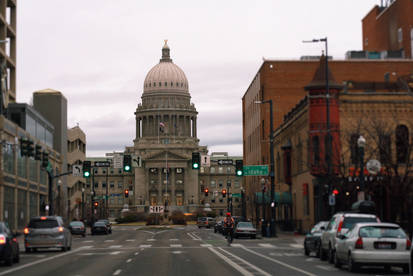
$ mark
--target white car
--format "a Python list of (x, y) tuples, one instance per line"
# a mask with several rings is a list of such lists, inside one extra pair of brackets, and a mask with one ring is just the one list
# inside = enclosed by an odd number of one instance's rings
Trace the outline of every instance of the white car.
[(363, 265), (374, 265), (383, 266), (388, 272), (391, 266), (397, 266), (402, 267), (404, 273), (408, 273), (409, 269), (409, 265), (411, 242), (406, 234), (399, 225), (390, 223), (357, 223), (345, 234), (340, 234), (337, 239), (335, 258), (334, 262), (336, 267), (340, 267), (342, 264), (346, 263), (350, 272), (357, 271)]

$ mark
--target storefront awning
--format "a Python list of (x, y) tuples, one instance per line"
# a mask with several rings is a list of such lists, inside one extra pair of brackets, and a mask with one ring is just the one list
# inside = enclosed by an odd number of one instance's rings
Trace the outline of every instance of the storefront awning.
[[(275, 194), (274, 198), (276, 203), (281, 204), (290, 205), (292, 201), (291, 199), (291, 195), (289, 192), (285, 192), (279, 193), (281, 192), (275, 192)], [(255, 196), (255, 200), (258, 204), (262, 204), (263, 201), (262, 192), (256, 192)], [(271, 202), (271, 200), (270, 193), (264, 193), (264, 203), (266, 204), (270, 204)]]

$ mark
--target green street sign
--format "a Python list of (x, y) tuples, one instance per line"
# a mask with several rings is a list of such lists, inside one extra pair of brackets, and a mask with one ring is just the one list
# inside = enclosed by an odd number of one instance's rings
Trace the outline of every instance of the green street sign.
[(241, 198), (241, 193), (234, 193), (233, 192), (232, 197), (236, 197)]
[(268, 165), (245, 165), (247, 166), (243, 166), (244, 177), (245, 176), (268, 176), (269, 174), (269, 169)]

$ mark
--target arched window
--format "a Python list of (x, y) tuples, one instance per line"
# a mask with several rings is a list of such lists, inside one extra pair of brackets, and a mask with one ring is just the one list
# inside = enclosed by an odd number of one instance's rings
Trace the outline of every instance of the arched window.
[(408, 128), (404, 125), (398, 125), (396, 128), (396, 144), (397, 162), (400, 163), (406, 163), (408, 157), (409, 145), (409, 133)]
[(313, 158), (312, 163), (314, 166), (318, 166), (320, 161), (320, 152), (319, 141), (319, 137), (317, 136), (313, 136), (312, 139), (312, 146)]

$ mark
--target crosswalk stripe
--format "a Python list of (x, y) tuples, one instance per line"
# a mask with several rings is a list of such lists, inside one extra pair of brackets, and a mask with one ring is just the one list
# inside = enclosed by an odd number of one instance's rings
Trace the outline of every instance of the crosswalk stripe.
[(130, 239), (126, 240), (128, 242), (132, 242), (136, 240), (134, 239)]
[(123, 246), (119, 245), (113, 245), (108, 247), (113, 249), (116, 248), (120, 248)]
[(265, 248), (276, 248), (276, 246), (272, 245), (273, 244), (263, 243), (259, 243), (258, 245)]
[(105, 242), (114, 242), (114, 240), (105, 240)]
[(338, 269), (330, 266), (324, 265), (316, 265), (316, 267), (317, 267), (324, 270), (329, 271), (338, 271)]
[(178, 241), (180, 239), (172, 238), (168, 240), (172, 241)]
[(83, 243), (92, 243), (94, 241), (92, 240), (87, 240), (83, 241)]
[(170, 247), (174, 248), (181, 247), (182, 247), (182, 244), (170, 244)]
[(117, 255), (121, 253), (121, 251), (113, 251), (115, 252), (111, 252), (110, 255)]
[(297, 248), (303, 248), (305, 247), (301, 244), (297, 244), (296, 243), (292, 244), (288, 244), (292, 247)]
[(149, 245), (145, 244), (141, 244), (140, 247), (143, 248), (149, 248), (153, 246), (149, 244), (147, 244)]
[(201, 244), (201, 247), (212, 247), (212, 244)]
[(156, 241), (156, 239), (147, 239), (147, 241)]

